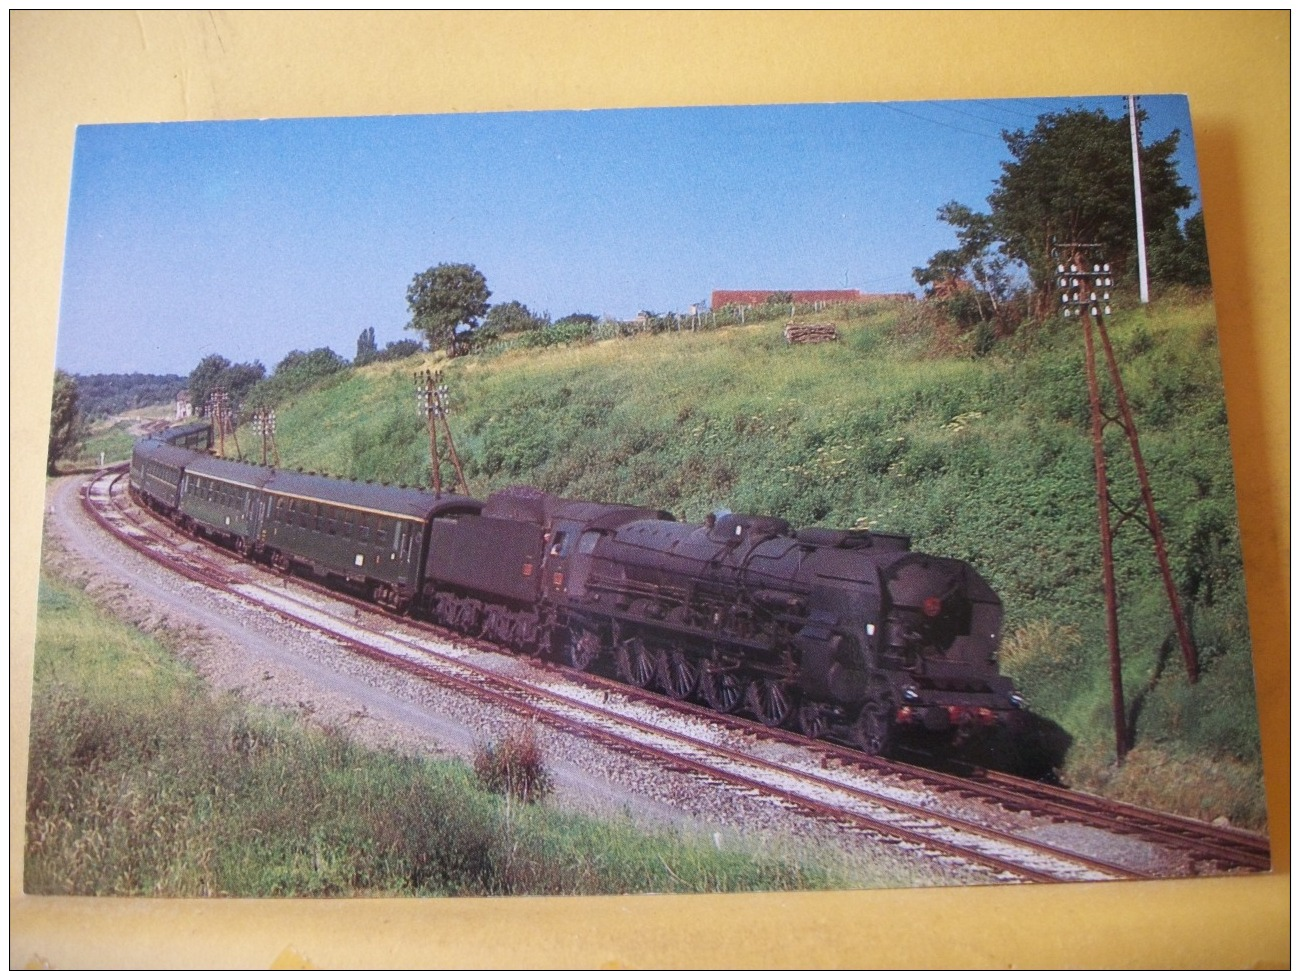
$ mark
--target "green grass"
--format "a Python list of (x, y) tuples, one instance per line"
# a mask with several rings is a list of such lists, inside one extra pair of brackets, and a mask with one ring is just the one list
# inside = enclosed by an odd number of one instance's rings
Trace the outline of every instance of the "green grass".
[[(1081, 334), (1076, 325), (1053, 319), (988, 348), (932, 318), (922, 303), (804, 316), (838, 324), (839, 343), (787, 348), (782, 338), (783, 315), (756, 324), (515, 350), (450, 361), (418, 358), (360, 369), (280, 410), (278, 437), (284, 465), (367, 479), (422, 484), (429, 482), (429, 444), (411, 392), (411, 372), (430, 363), (443, 369), (452, 394), (452, 429), (475, 496), (518, 481), (570, 496), (649, 505), (694, 520), (719, 507), (786, 517), (796, 525), (865, 526), (911, 534), (917, 549), (971, 560), (1003, 597), (1009, 636), (1041, 624), (1073, 632), (1070, 653), (1056, 661), (1009, 665), (1036, 710), (1074, 736), (1063, 777), (1109, 787), (1110, 701), (1092, 452)], [(1182, 787), (1193, 790), (1217, 766), (1238, 760), (1251, 782), (1229, 813), (1235, 823), (1262, 826), (1263, 799), (1238, 527), (1212, 302), (1186, 294), (1119, 312), (1110, 322), (1178, 582), (1205, 669), (1200, 685), (1187, 686), (1147, 533), (1133, 524), (1115, 539), (1126, 688), (1134, 711), (1136, 740), (1193, 767)], [(1121, 437), (1111, 434), (1108, 448), (1117, 496), (1137, 494)], [(1155, 786), (1141, 800), (1155, 806), (1182, 804)]]
[(25, 891), (32, 894), (208, 896), (353, 896), (690, 892), (819, 889), (942, 881), (921, 863), (918, 876), (889, 859), (853, 870), (825, 855), (812, 861), (741, 846), (720, 848), (701, 836), (645, 832), (629, 820), (597, 821), (492, 794), (480, 785), (469, 766), (366, 750), (338, 731), (308, 727), (284, 715), (243, 705), (229, 695), (212, 697), (196, 675), (172, 659), (169, 645), (101, 614), (84, 593), (46, 576), (41, 584), (28, 783)]
[(136, 438), (128, 430), (131, 424), (130, 420), (119, 420), (95, 429), (81, 448), (81, 464), (98, 464), (102, 452), (105, 465), (129, 460)]

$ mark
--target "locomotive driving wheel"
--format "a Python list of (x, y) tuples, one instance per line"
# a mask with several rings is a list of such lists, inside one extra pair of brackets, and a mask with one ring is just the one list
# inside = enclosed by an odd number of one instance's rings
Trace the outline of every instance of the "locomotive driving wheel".
[(657, 651), (647, 646), (642, 638), (634, 637), (620, 643), (616, 651), (617, 669), (620, 677), (627, 683), (639, 688), (646, 688), (654, 678), (657, 665)]
[(603, 646), (598, 635), (590, 630), (569, 630), (565, 636), (560, 652), (560, 660), (567, 666), (579, 671), (586, 671), (600, 654)]
[(680, 648), (672, 648), (662, 653), (659, 673), (659, 682), (668, 696), (678, 700), (686, 699), (695, 689), (698, 683), (698, 669)]
[(806, 702), (800, 706), (797, 718), (798, 729), (800, 733), (812, 739), (822, 738), (826, 735), (830, 726), (828, 714), (822, 705), (812, 702)]
[(737, 709), (745, 696), (744, 683), (738, 675), (731, 671), (715, 670), (709, 661), (703, 661), (700, 668), (700, 692), (709, 706), (720, 713), (731, 713)]
[(772, 728), (781, 726), (789, 717), (794, 708), (787, 685), (781, 681), (768, 678), (762, 678), (751, 683), (746, 695), (747, 705), (762, 724)]
[(877, 679), (872, 682), (865, 705), (851, 731), (851, 737), (854, 744), (870, 755), (886, 757), (891, 753), (895, 741), (894, 710), (889, 689), (885, 683)]

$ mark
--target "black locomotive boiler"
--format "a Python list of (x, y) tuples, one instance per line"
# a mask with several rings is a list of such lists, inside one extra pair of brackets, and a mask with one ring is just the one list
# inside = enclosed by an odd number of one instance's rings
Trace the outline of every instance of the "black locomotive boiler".
[(887, 754), (907, 736), (950, 744), (1018, 722), (1023, 702), (996, 665), (1003, 608), (996, 594), (967, 562), (912, 552), (907, 536), (857, 530), (795, 529), (779, 518), (727, 514), (693, 525), (648, 508), (565, 499), (520, 486), (477, 500), (250, 466), (147, 440), (133, 452), (131, 483), (137, 497), (189, 529), (206, 533), (251, 558), (341, 584), (395, 611), (410, 610), (450, 628), (582, 670), (599, 667), (630, 684), (819, 736), (845, 741), (874, 754)]

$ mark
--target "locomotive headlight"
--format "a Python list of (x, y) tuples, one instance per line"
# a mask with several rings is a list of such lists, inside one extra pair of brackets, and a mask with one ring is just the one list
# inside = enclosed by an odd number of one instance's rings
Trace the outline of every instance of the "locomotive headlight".
[(923, 601), (922, 608), (925, 615), (930, 618), (935, 618), (941, 613), (943, 605), (942, 599), (935, 596), (929, 596)]
[(1014, 708), (1023, 709), (1027, 707), (1027, 703), (1024, 697), (1018, 692), (1013, 692), (1009, 695), (1008, 699), (1010, 703)]
[(910, 702), (917, 702), (920, 698), (920, 692), (918, 687), (913, 684), (907, 684), (902, 690), (902, 696), (905, 701)]

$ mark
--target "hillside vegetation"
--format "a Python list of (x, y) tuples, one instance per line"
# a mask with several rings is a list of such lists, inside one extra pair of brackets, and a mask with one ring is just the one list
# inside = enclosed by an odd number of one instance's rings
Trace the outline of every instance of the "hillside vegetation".
[[(499, 347), (491, 356), (383, 363), (337, 374), (279, 411), (278, 443), (283, 465), (359, 478), (428, 485), (430, 448), (411, 385), (416, 367), (440, 366), (451, 389), (451, 423), (473, 495), (521, 482), (571, 496), (654, 506), (692, 520), (719, 508), (782, 516), (796, 525), (863, 526), (911, 534), (916, 549), (971, 560), (1000, 593), (1008, 613), (1003, 663), (1037, 710), (1074, 737), (1062, 774), (1072, 784), (1198, 816), (1226, 816), (1237, 825), (1264, 826), (1254, 693), (1231, 465), (1212, 302), (1186, 294), (1118, 313), (1111, 323), (1178, 582), (1185, 599), (1204, 673), (1198, 686), (1187, 682), (1149, 538), (1136, 523), (1121, 530), (1116, 540), (1125, 682), (1135, 747), (1122, 769), (1115, 769), (1092, 450), (1082, 337), (1076, 324), (1050, 320), (990, 346), (931, 317), (924, 304), (884, 306), (853, 314), (836, 307), (800, 321), (837, 323), (840, 342), (789, 348), (779, 320), (695, 333), (688, 331), (542, 347)], [(1135, 486), (1122, 437), (1112, 432), (1109, 444), (1116, 491)]]

